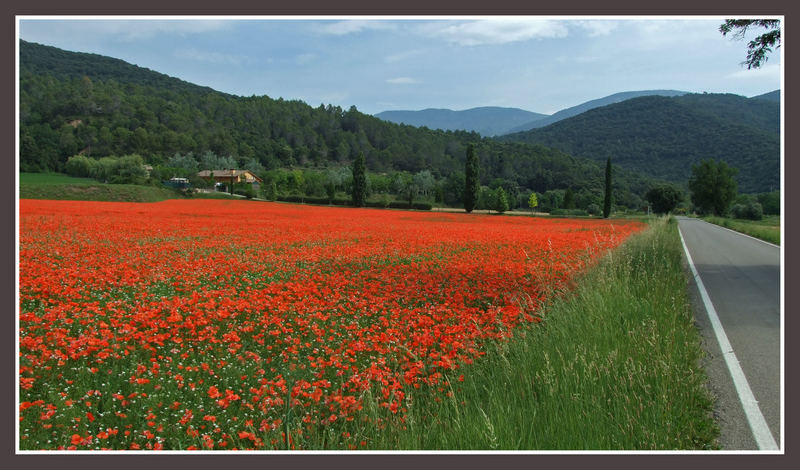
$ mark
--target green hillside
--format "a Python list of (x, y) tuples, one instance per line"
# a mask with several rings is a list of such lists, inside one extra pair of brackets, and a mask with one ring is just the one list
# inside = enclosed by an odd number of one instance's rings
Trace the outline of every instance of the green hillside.
[[(458, 201), (459, 174), (463, 178), (466, 144), (474, 143), (481, 162), (481, 182), (485, 185), (501, 186), (517, 194), (571, 188), (586, 201), (602, 196), (603, 166), (589, 159), (575, 158), (555, 149), (534, 145), (498, 142), (471, 132), (436, 131), (386, 122), (357, 110), (328, 105), (312, 107), (303, 102), (263, 96), (239, 97), (221, 93), (99, 55), (74, 53), (20, 41), (20, 170), (26, 172), (63, 171), (68, 158), (79, 153), (95, 158), (138, 154), (157, 169), (188, 159), (201, 166), (207, 155), (223, 157), (239, 166), (261, 173), (282, 168), (320, 169), (347, 165), (364, 152), (368, 170), (374, 174), (430, 171), (446, 201)], [(619, 204), (637, 207), (649, 183), (648, 178), (619, 168), (614, 195)], [(181, 175), (174, 167), (169, 175)]]
[(687, 93), (686, 92), (674, 90), (644, 90), (640, 91), (632, 91), (616, 93), (605, 97), (588, 101), (559, 111), (549, 116), (529, 121), (508, 130), (507, 134), (526, 131), (532, 129), (545, 127), (556, 122), (581, 114), (592, 109), (608, 105), (643, 96), (679, 96)]
[(500, 137), (500, 141), (534, 143), (554, 147), (572, 155), (603, 161), (610, 156), (617, 165), (658, 178), (679, 183), (688, 181), (692, 165), (704, 159), (721, 159), (739, 170), (737, 178), (740, 192), (767, 192), (780, 187), (780, 113), (779, 104), (765, 100), (748, 99), (737, 95), (693, 94), (676, 97), (649, 96), (637, 98), (594, 109), (543, 128)]

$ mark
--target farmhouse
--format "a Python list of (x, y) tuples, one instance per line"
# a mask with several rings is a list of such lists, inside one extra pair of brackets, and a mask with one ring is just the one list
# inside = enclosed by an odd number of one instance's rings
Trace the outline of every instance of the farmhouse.
[(204, 170), (199, 172), (197, 176), (206, 180), (222, 183), (248, 183), (257, 185), (263, 182), (263, 180), (248, 170), (228, 169), (221, 170)]
[(197, 176), (205, 180), (214, 183), (215, 191), (229, 191), (232, 195), (234, 192), (234, 186), (238, 184), (250, 184), (256, 192), (263, 180), (248, 170), (228, 169), (220, 170), (204, 170), (197, 173)]

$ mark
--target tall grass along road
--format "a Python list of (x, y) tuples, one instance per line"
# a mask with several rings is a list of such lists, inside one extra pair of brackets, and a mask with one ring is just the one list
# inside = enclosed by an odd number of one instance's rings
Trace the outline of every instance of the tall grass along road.
[(716, 448), (717, 427), (711, 415), (712, 402), (706, 386), (706, 376), (700, 364), (703, 354), (686, 290), (687, 279), (682, 263), (682, 249), (675, 222), (661, 219), (610, 254), (575, 285), (573, 290), (556, 297), (542, 309), (543, 322), (518, 333), (511, 341), (497, 343), (487, 356), (461, 372), (446, 376), (451, 388), (445, 399), (417, 393), (404, 423), (376, 437), (375, 448), (425, 449), (570, 450), (699, 450)]
[[(708, 341), (711, 357), (709, 373), (718, 402), (717, 409), (722, 424), (720, 440), (722, 447), (729, 449), (754, 449), (775, 450), (781, 439), (782, 371), (781, 289), (780, 248), (730, 231), (697, 219), (679, 218), (679, 225), (683, 238), (700, 280), (697, 293), (698, 319)], [(707, 303), (700, 300), (703, 288), (707, 294)], [(720, 320), (715, 330), (714, 314)], [(748, 390), (753, 394), (748, 399)]]

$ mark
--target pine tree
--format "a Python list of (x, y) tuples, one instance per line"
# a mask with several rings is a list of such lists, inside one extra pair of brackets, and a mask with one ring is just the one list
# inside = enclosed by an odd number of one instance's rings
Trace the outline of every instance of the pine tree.
[(474, 151), (474, 147), (473, 144), (469, 144), (467, 148), (465, 172), (465, 189), (463, 199), (465, 209), (468, 214), (474, 209), (478, 199), (479, 185), (478, 173), (479, 171), (479, 163)]
[(606, 166), (605, 177), (605, 193), (603, 209), (603, 217), (608, 218), (610, 214), (611, 210), (612, 185), (611, 176), (611, 162), (610, 157), (608, 157)]
[(363, 207), (366, 202), (366, 185), (367, 187), (366, 175), (365, 160), (363, 152), (358, 155), (358, 156), (353, 163), (352, 170), (353, 177), (352, 192), (352, 202), (355, 207)]

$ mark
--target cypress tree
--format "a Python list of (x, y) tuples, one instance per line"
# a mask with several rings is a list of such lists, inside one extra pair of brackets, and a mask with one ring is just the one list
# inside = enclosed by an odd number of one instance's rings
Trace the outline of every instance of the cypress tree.
[(501, 214), (509, 210), (509, 206), (507, 196), (505, 191), (502, 187), (498, 187), (495, 193), (494, 209)]
[(470, 143), (467, 148), (465, 172), (465, 187), (463, 199), (465, 211), (470, 214), (475, 207), (478, 198), (479, 186), (479, 181), (478, 177), (479, 165), (477, 157), (474, 151), (474, 146)]
[(611, 162), (610, 157), (608, 157), (606, 166), (605, 177), (605, 193), (603, 209), (603, 217), (608, 218), (610, 214), (611, 210), (612, 185), (611, 176)]
[(363, 207), (366, 202), (366, 188), (367, 184), (366, 179), (365, 159), (362, 151), (354, 161), (352, 168), (353, 179), (352, 190), (352, 202), (355, 207)]
[(570, 186), (565, 192), (564, 198), (563, 201), (563, 205), (564, 209), (574, 209), (575, 207), (574, 194)]

